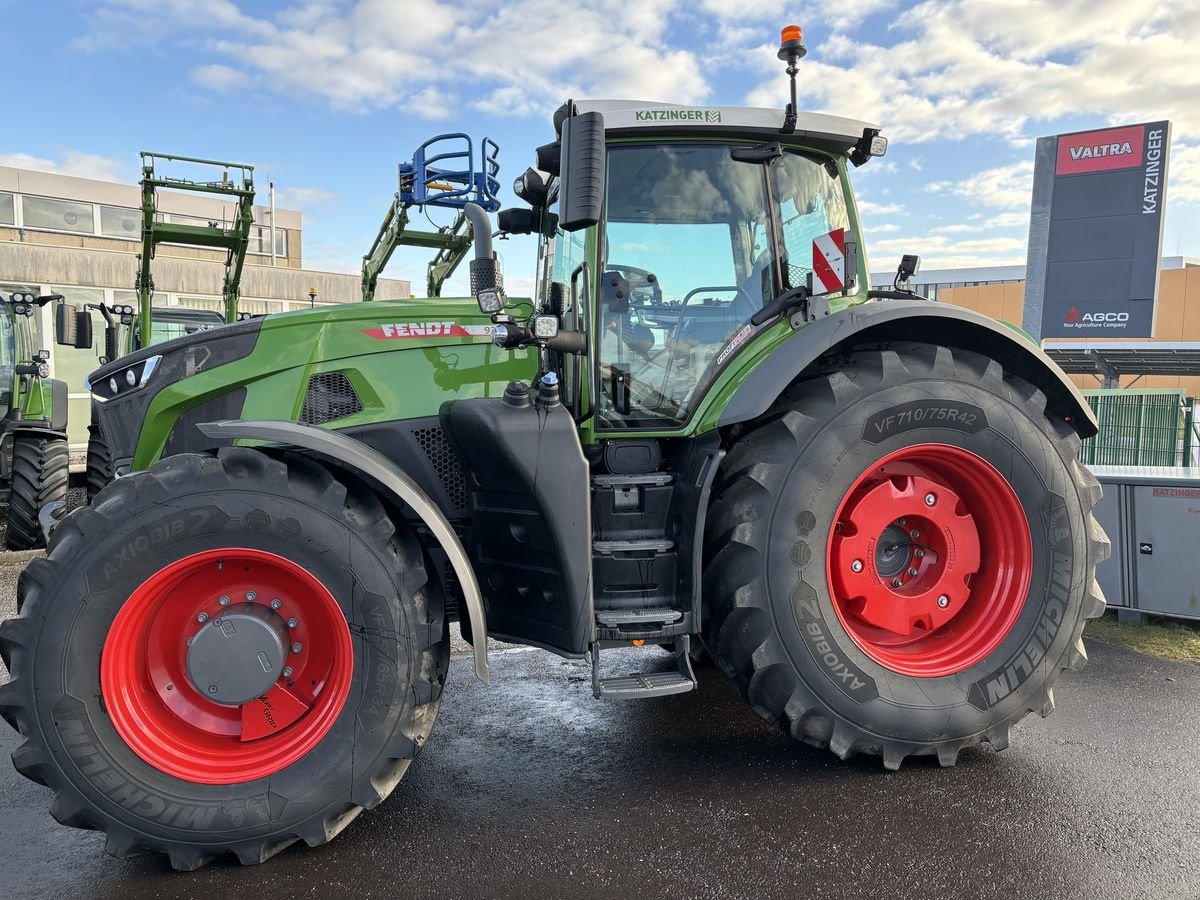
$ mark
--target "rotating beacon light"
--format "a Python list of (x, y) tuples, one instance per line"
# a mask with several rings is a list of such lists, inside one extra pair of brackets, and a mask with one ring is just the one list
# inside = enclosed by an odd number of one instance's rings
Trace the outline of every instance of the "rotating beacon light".
[(797, 25), (787, 25), (781, 31), (781, 41), (777, 56), (787, 63), (787, 72), (790, 77), (790, 101), (786, 109), (782, 133), (794, 133), (797, 121), (797, 93), (796, 76), (798, 72), (797, 62), (808, 53), (803, 41), (802, 28)]

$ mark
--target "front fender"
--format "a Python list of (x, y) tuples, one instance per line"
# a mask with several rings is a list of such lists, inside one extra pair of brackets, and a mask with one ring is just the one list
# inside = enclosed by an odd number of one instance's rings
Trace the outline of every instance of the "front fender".
[(868, 344), (896, 341), (932, 343), (976, 352), (997, 360), (1006, 370), (1027, 380), (1047, 394), (1047, 412), (1068, 421), (1082, 439), (1098, 433), (1096, 417), (1077, 387), (1040, 348), (1013, 329), (974, 311), (921, 299), (908, 300), (894, 299), (866, 303), (841, 310), (801, 328), (752, 370), (735, 391), (717, 421), (721, 427), (755, 419), (766, 412), (783, 390), (826, 354)]
[(226, 440), (249, 439), (302, 448), (333, 465), (350, 471), (416, 513), (446, 553), (462, 590), (472, 630), (474, 659), (477, 677), (485, 683), (490, 683), (490, 672), (487, 655), (487, 626), (480, 588), (466, 553), (453, 528), (437, 506), (417, 484), (383, 455), (366, 445), (333, 431), (289, 421), (248, 421), (232, 420), (199, 424), (198, 429), (208, 437)]

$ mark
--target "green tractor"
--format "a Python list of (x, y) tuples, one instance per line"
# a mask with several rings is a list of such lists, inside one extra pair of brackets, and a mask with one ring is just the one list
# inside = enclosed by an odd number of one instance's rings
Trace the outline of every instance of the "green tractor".
[(49, 515), (65, 504), (69, 478), (69, 463), (67, 433), (67, 384), (50, 378), (49, 352), (34, 349), (32, 317), (44, 304), (62, 300), (61, 295), (38, 296), (29, 291), (0, 292), (0, 407), (4, 416), (0, 423), (0, 496), (9, 504), (5, 542), (9, 550), (28, 550), (44, 546), (43, 513)]
[[(647, 699), (692, 690), (700, 646), (759, 715), (809, 745), (879, 757), (888, 770), (926, 754), (949, 766), (968, 747), (1005, 748), (1012, 726), (1030, 712), (1049, 714), (1060, 673), (1083, 664), (1082, 625), (1105, 609), (1093, 572), (1109, 546), (1092, 513), (1101, 491), (1075, 454), (1097, 425), (1078, 391), (1030, 340), (983, 316), (895, 291), (870, 291), (849, 169), (887, 150), (877, 128), (861, 121), (798, 112), (787, 110), (570, 101), (554, 115), (555, 135), (515, 186), (528, 207), (499, 214), (505, 230), (538, 235), (537, 284), (532, 298), (507, 297), (492, 245), (491, 183), (467, 160), (417, 168), (422, 185), (472, 185), (460, 198), (474, 238), (470, 298), (367, 303), (267, 316), (150, 347), (98, 369), (90, 381), (121, 477), (53, 530), (47, 558), (30, 563), (19, 584), (20, 615), (0, 626), (0, 647), (13, 679), (0, 689), (0, 712), (25, 738), (12, 757), (19, 772), (52, 788), (58, 822), (105, 831), (113, 855), (157, 851), (189, 870), (228, 852), (256, 864), (296, 841), (319, 846), (392, 792), (432, 730), (449, 668), (451, 619), (473, 645), (474, 674), (489, 681), (488, 636), (591, 662), (596, 699)], [(786, 35), (781, 51), (793, 73), (803, 45)]]

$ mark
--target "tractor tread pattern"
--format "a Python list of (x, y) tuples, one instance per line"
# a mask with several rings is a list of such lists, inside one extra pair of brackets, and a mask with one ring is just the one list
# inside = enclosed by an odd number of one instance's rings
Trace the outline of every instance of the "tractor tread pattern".
[(6, 543), (9, 550), (29, 550), (43, 547), (45, 542), (39, 518), (40, 511), (49, 503), (66, 500), (69, 480), (69, 456), (66, 436), (52, 437), (40, 434), (22, 434), (18, 432), (14, 441), (11, 487), (6, 535)]
[(772, 475), (790, 465), (801, 443), (815, 424), (826, 419), (855, 396), (902, 377), (962, 377), (981, 384), (1045, 420), (1047, 435), (1070, 466), (1086, 518), (1088, 592), (1084, 600), (1084, 620), (1103, 615), (1105, 600), (1095, 576), (1095, 565), (1110, 556), (1112, 546), (1093, 514), (1101, 493), (1095, 476), (1076, 459), (1080, 439), (1070, 425), (1046, 415), (1046, 397), (1040, 390), (980, 354), (937, 345), (930, 354), (898, 347), (852, 353), (859, 378), (847, 377), (844, 357), (789, 387), (755, 426), (739, 435), (723, 461), (714, 486), (706, 531), (703, 641), (708, 652), (756, 712), (797, 739), (846, 759), (856, 753), (880, 756), (887, 770), (897, 770), (908, 756), (936, 756), (941, 766), (954, 766), (961, 749), (986, 743), (995, 751), (1007, 748), (1010, 728), (1031, 711), (1046, 717), (1054, 709), (1053, 688), (1064, 670), (1082, 668), (1087, 659), (1082, 640), (1082, 619), (1072, 639), (1074, 644), (1048, 678), (1041, 707), (1022, 710), (972, 738), (921, 744), (881, 737), (834, 715), (813, 695), (782, 656), (762, 579), (768, 524), (761, 519), (772, 495)]
[[(190, 872), (230, 852), (243, 864), (259, 864), (299, 840), (311, 846), (326, 843), (342, 831), (365, 807), (377, 805), (391, 792), (434, 726), (448, 667), (448, 631), (444, 618), (444, 600), (436, 579), (429, 579), (426, 556), (417, 538), (405, 524), (398, 527), (376, 496), (360, 484), (336, 477), (328, 467), (294, 454), (273, 455), (245, 448), (226, 448), (215, 455), (183, 454), (165, 459), (150, 469), (113, 482), (94, 507), (78, 509), (52, 532), (48, 558), (33, 560), (22, 574), (18, 587), (22, 614), (0, 624), (0, 652), (11, 674), (11, 681), (0, 687), (0, 714), (26, 738), (13, 754), (13, 763), (23, 775), (54, 790), (51, 814), (63, 825), (106, 832), (106, 851), (120, 858), (152, 852), (166, 854), (173, 869)], [(110, 817), (97, 815), (54, 763), (36, 712), (30, 655), (47, 609), (46, 589), (60, 572), (73, 566), (90, 537), (121, 522), (130, 505), (147, 494), (146, 480), (153, 482), (162, 496), (193, 491), (214, 468), (223, 468), (227, 475), (256, 482), (284, 481), (294, 496), (342, 516), (359, 534), (368, 534), (401, 568), (407, 592), (415, 600), (413, 640), (421, 655), (413, 665), (414, 683), (410, 686), (419, 702), (397, 726), (393, 745), (381, 755), (378, 770), (357, 772), (344, 806), (296, 824), (293, 830), (246, 842), (199, 847), (143, 834)]]
[(89, 436), (86, 457), (86, 491), (87, 501), (89, 505), (95, 498), (113, 479), (113, 462), (111, 449), (98, 423), (92, 423), (89, 427)]

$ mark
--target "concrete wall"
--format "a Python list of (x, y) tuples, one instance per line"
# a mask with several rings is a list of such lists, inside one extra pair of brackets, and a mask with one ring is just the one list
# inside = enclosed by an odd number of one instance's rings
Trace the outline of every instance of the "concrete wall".
[[(1166, 342), (1200, 342), (1200, 267), (1162, 269), (1160, 278), (1155, 340)], [(939, 301), (975, 310), (992, 317), (1017, 324), (1021, 324), (1024, 298), (1024, 283), (957, 288), (941, 291), (938, 296)], [(1144, 376), (1137, 380), (1137, 387), (1183, 389), (1191, 396), (1200, 397), (1200, 377)], [(1093, 388), (1101, 386), (1095, 377), (1085, 376), (1071, 376), (1080, 387)], [(1127, 376), (1122, 379), (1122, 386), (1128, 386), (1136, 376)]]

